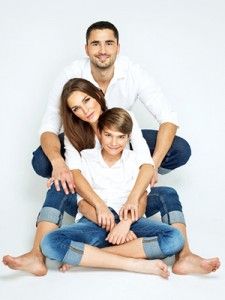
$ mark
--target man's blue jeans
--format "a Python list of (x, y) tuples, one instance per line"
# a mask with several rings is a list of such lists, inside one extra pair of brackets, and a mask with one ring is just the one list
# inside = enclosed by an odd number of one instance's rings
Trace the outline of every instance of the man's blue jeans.
[[(149, 195), (148, 195), (146, 211), (146, 217), (150, 217), (159, 212), (161, 216), (162, 222), (169, 224), (177, 223), (181, 223), (185, 224), (185, 222), (182, 210), (182, 206), (179, 200), (179, 197), (177, 193), (173, 188), (167, 187), (153, 187)], [(71, 216), (75, 217), (77, 210), (77, 199), (76, 194), (71, 194), (66, 195), (61, 185), (60, 191), (56, 190), (53, 183), (51, 187), (48, 191), (42, 208), (38, 216), (37, 223), (44, 221), (50, 222), (61, 226), (62, 222), (63, 215), (65, 211)]]
[[(189, 159), (191, 155), (191, 149), (187, 141), (182, 138), (178, 136), (175, 136), (173, 143), (171, 147), (165, 157), (159, 169), (159, 174), (164, 174), (181, 166), (185, 164)], [(50, 162), (40, 146), (33, 153), (32, 164), (33, 168), (38, 175), (48, 178), (51, 177), (52, 167)], [(155, 147), (157, 134), (157, 130), (148, 130), (144, 129), (142, 132), (144, 138), (145, 138), (150, 150), (151, 154), (153, 154)], [(61, 153), (64, 158), (64, 135), (60, 134), (59, 136), (61, 144)]]
[[(48, 258), (72, 265), (79, 265), (84, 251), (85, 244), (87, 244), (101, 248), (111, 246), (105, 239), (107, 236), (107, 231), (84, 217), (76, 223), (62, 227), (47, 234), (41, 242), (41, 249), (43, 254)], [(176, 229), (163, 223), (150, 220), (145, 218), (142, 218), (135, 222), (131, 226), (131, 230), (135, 233), (138, 238), (143, 237), (142, 243), (146, 258), (153, 259), (171, 256), (179, 252), (183, 247), (184, 243), (184, 239), (181, 233)], [(115, 211), (111, 209), (114, 214), (116, 223), (119, 223), (119, 218)]]

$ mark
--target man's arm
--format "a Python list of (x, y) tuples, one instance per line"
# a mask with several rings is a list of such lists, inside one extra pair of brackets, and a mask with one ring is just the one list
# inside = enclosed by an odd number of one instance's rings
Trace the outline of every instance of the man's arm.
[[(55, 186), (57, 191), (61, 190), (60, 189), (59, 182), (61, 181), (62, 186), (66, 194), (68, 194), (70, 189), (70, 192), (74, 193), (75, 192), (74, 188), (74, 184), (73, 177), (71, 172), (67, 166), (60, 152), (61, 148), (60, 140), (56, 134), (51, 132), (44, 132), (41, 136), (41, 146), (45, 154), (48, 158), (52, 165), (53, 170), (52, 173), (51, 181), (54, 181)], [(69, 191), (68, 189), (69, 186)]]
[(159, 130), (157, 136), (155, 149), (152, 157), (153, 157), (154, 162), (155, 166), (155, 176), (151, 179), (150, 184), (152, 187), (157, 182), (158, 170), (163, 160), (166, 155), (172, 144), (177, 130), (177, 126), (174, 124), (167, 122), (160, 125)]

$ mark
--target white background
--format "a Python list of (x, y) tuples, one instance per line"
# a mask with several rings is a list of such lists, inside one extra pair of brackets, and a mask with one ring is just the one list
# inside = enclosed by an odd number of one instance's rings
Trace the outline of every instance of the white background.
[[(42, 204), (46, 190), (45, 181), (34, 173), (30, 164), (33, 149), (39, 145), (38, 130), (52, 84), (60, 71), (74, 60), (84, 56), (85, 31), (90, 24), (99, 20), (109, 20), (117, 26), (120, 33), (121, 53), (144, 66), (158, 81), (178, 113), (181, 125), (178, 134), (187, 139), (191, 145), (193, 154), (188, 164), (166, 176), (160, 178), (159, 185), (169, 185), (177, 189), (182, 202), (188, 226), (191, 249), (205, 257), (220, 256), (223, 265), (217, 273), (202, 277), (172, 275), (168, 281), (152, 276), (122, 272), (85, 269), (77, 270), (64, 274), (51, 270), (46, 277), (40, 278), (7, 269), (3, 264), (0, 268), (0, 296), (2, 300), (15, 299), (68, 299), (72, 297), (76, 299), (133, 299), (149, 297), (156, 299), (212, 299), (223, 299), (225, 282), (224, 261), (225, 256), (224, 219), (224, 168), (224, 157), (225, 69), (225, 4), (223, 0), (167, 0), (112, 1), (38, 0), (0, 0), (0, 111), (1, 145), (0, 161), (1, 187), (0, 249), (1, 257), (6, 254), (18, 255), (29, 250), (32, 245), (36, 216)], [(135, 105), (134, 109), (142, 127), (152, 127), (156, 125), (140, 105)]]

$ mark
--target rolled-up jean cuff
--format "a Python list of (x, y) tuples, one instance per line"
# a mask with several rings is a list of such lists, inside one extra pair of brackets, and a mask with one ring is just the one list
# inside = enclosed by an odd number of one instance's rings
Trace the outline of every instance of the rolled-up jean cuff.
[(159, 166), (158, 173), (161, 175), (165, 175), (172, 171), (172, 170), (160, 167)]
[(37, 218), (37, 224), (42, 221), (46, 221), (57, 225), (60, 226), (61, 226), (62, 220), (62, 215), (60, 211), (54, 208), (50, 207), (43, 207), (40, 212)]
[(181, 223), (185, 225), (186, 225), (185, 220), (183, 213), (184, 212), (178, 211), (172, 211), (166, 214), (162, 217), (162, 222), (165, 223), (169, 224), (170, 225), (176, 223)]
[(148, 259), (165, 258), (165, 256), (161, 250), (159, 245), (157, 237), (147, 237), (143, 238), (143, 241), (142, 241), (145, 254)]
[(69, 249), (65, 255), (62, 262), (65, 263), (72, 265), (79, 265), (82, 257), (83, 256), (84, 248), (85, 244), (83, 243), (72, 241), (69, 247)]

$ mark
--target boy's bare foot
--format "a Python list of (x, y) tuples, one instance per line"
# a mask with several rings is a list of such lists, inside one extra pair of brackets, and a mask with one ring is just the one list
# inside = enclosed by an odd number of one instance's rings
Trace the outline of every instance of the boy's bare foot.
[(59, 269), (61, 272), (65, 272), (70, 270), (73, 266), (68, 264), (62, 264)]
[(205, 259), (199, 256), (192, 253), (191, 253), (187, 255), (179, 258), (174, 264), (172, 269), (173, 273), (181, 275), (196, 274), (207, 274), (213, 272), (214, 272), (220, 267), (220, 263), (219, 258), (217, 258)]
[(44, 258), (41, 253), (37, 253), (32, 251), (27, 253), (23, 255), (17, 257), (13, 257), (9, 255), (4, 256), (2, 262), (7, 266), (12, 269), (25, 271), (33, 274), (37, 276), (42, 276), (46, 275), (47, 271), (47, 268), (45, 264)]
[(160, 276), (164, 278), (168, 278), (170, 274), (168, 270), (168, 266), (162, 261), (158, 259), (153, 260), (139, 259), (133, 259), (133, 263), (132, 261), (133, 266), (131, 270), (132, 271), (148, 274), (152, 274)]

